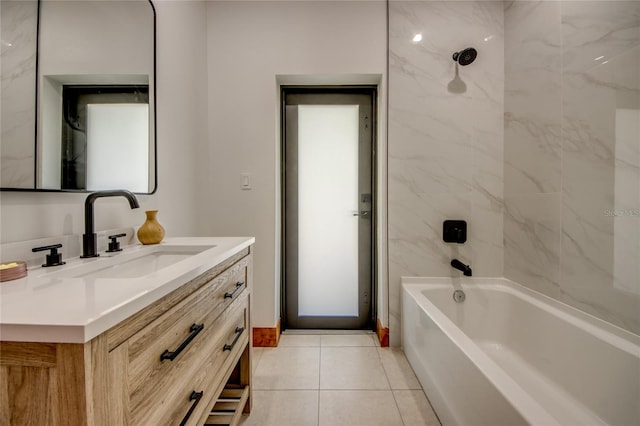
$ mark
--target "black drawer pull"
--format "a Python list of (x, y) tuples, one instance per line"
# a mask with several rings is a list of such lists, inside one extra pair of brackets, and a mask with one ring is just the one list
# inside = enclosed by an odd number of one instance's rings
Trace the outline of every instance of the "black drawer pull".
[(232, 350), (235, 345), (245, 329), (242, 327), (236, 327), (235, 331), (236, 335), (234, 339), (230, 345), (229, 344), (225, 344), (223, 348), (223, 351)]
[(244, 281), (238, 281), (235, 285), (235, 290), (232, 292), (231, 293), (227, 292), (224, 294), (224, 299), (229, 298), (233, 298), (236, 294), (236, 293), (240, 291), (244, 285)]
[(189, 401), (194, 401), (183, 419), (180, 424), (180, 426), (184, 426), (200, 401), (203, 395), (203, 391), (198, 392), (194, 391), (193, 390), (189, 398)]
[(172, 352), (167, 349), (161, 354), (160, 359), (162, 362), (166, 359), (173, 361), (190, 343), (196, 336), (196, 335), (202, 331), (204, 327), (204, 323), (197, 325), (195, 323), (190, 326), (190, 334), (176, 350)]

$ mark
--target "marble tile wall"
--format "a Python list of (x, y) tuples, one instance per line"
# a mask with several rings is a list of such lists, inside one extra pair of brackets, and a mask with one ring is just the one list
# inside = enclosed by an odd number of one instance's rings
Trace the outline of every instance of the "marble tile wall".
[(640, 109), (640, 1), (516, 1), (505, 3), (505, 87), (504, 248), (505, 276), (633, 332), (640, 333), (640, 274), (637, 269), (640, 250), (640, 129), (637, 119)]
[(1, 113), (0, 156), (0, 187), (17, 188), (34, 188), (35, 126), (35, 81), (37, 9), (38, 5), (36, 0), (26, 0), (24, 1), (0, 1), (1, 37), (1, 49), (0, 66), (2, 102), (0, 109)]
[[(475, 276), (503, 276), (503, 198), (504, 70), (503, 3), (490, 1), (389, 1), (389, 164), (389, 311), (390, 345), (400, 345), (400, 276), (455, 276), (461, 274), (448, 264), (455, 257), (471, 265)], [(449, 244), (442, 242), (442, 222), (447, 219), (465, 219), (468, 223), (468, 241), (463, 245)], [(475, 62), (457, 70), (451, 54), (466, 47), (475, 47), (479, 53)], [(422, 41), (413, 42), (415, 34), (422, 34)]]
[(560, 2), (550, 1), (516, 1), (505, 4), (505, 125), (504, 178), (505, 214), (504, 218), (505, 276), (513, 280), (554, 297), (560, 297), (561, 208), (562, 166), (562, 74)]

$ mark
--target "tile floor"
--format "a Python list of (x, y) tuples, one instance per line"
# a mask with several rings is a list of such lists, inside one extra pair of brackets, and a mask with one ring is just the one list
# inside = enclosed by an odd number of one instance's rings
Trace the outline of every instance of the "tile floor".
[(242, 419), (241, 426), (436, 426), (440, 424), (421, 388), (419, 383), (401, 350), (393, 348), (380, 348), (374, 334), (340, 335), (320, 335), (282, 334), (278, 348), (254, 348), (253, 405), (252, 414)]

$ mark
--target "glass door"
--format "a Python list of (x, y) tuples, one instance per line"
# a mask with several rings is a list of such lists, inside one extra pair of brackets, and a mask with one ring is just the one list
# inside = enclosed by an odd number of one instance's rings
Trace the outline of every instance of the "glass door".
[(371, 88), (328, 88), (318, 89), (284, 88), (284, 215), (284, 262), (285, 326), (291, 328), (338, 328), (349, 329), (370, 327), (372, 319), (372, 244), (373, 222), (372, 174), (373, 118), (375, 90)]

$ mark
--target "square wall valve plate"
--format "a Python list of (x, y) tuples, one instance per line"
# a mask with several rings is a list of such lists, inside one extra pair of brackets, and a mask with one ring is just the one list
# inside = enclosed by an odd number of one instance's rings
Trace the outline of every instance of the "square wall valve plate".
[(466, 242), (467, 236), (467, 225), (466, 221), (462, 220), (445, 220), (443, 223), (443, 238), (444, 242), (451, 243), (456, 243), (461, 244)]

